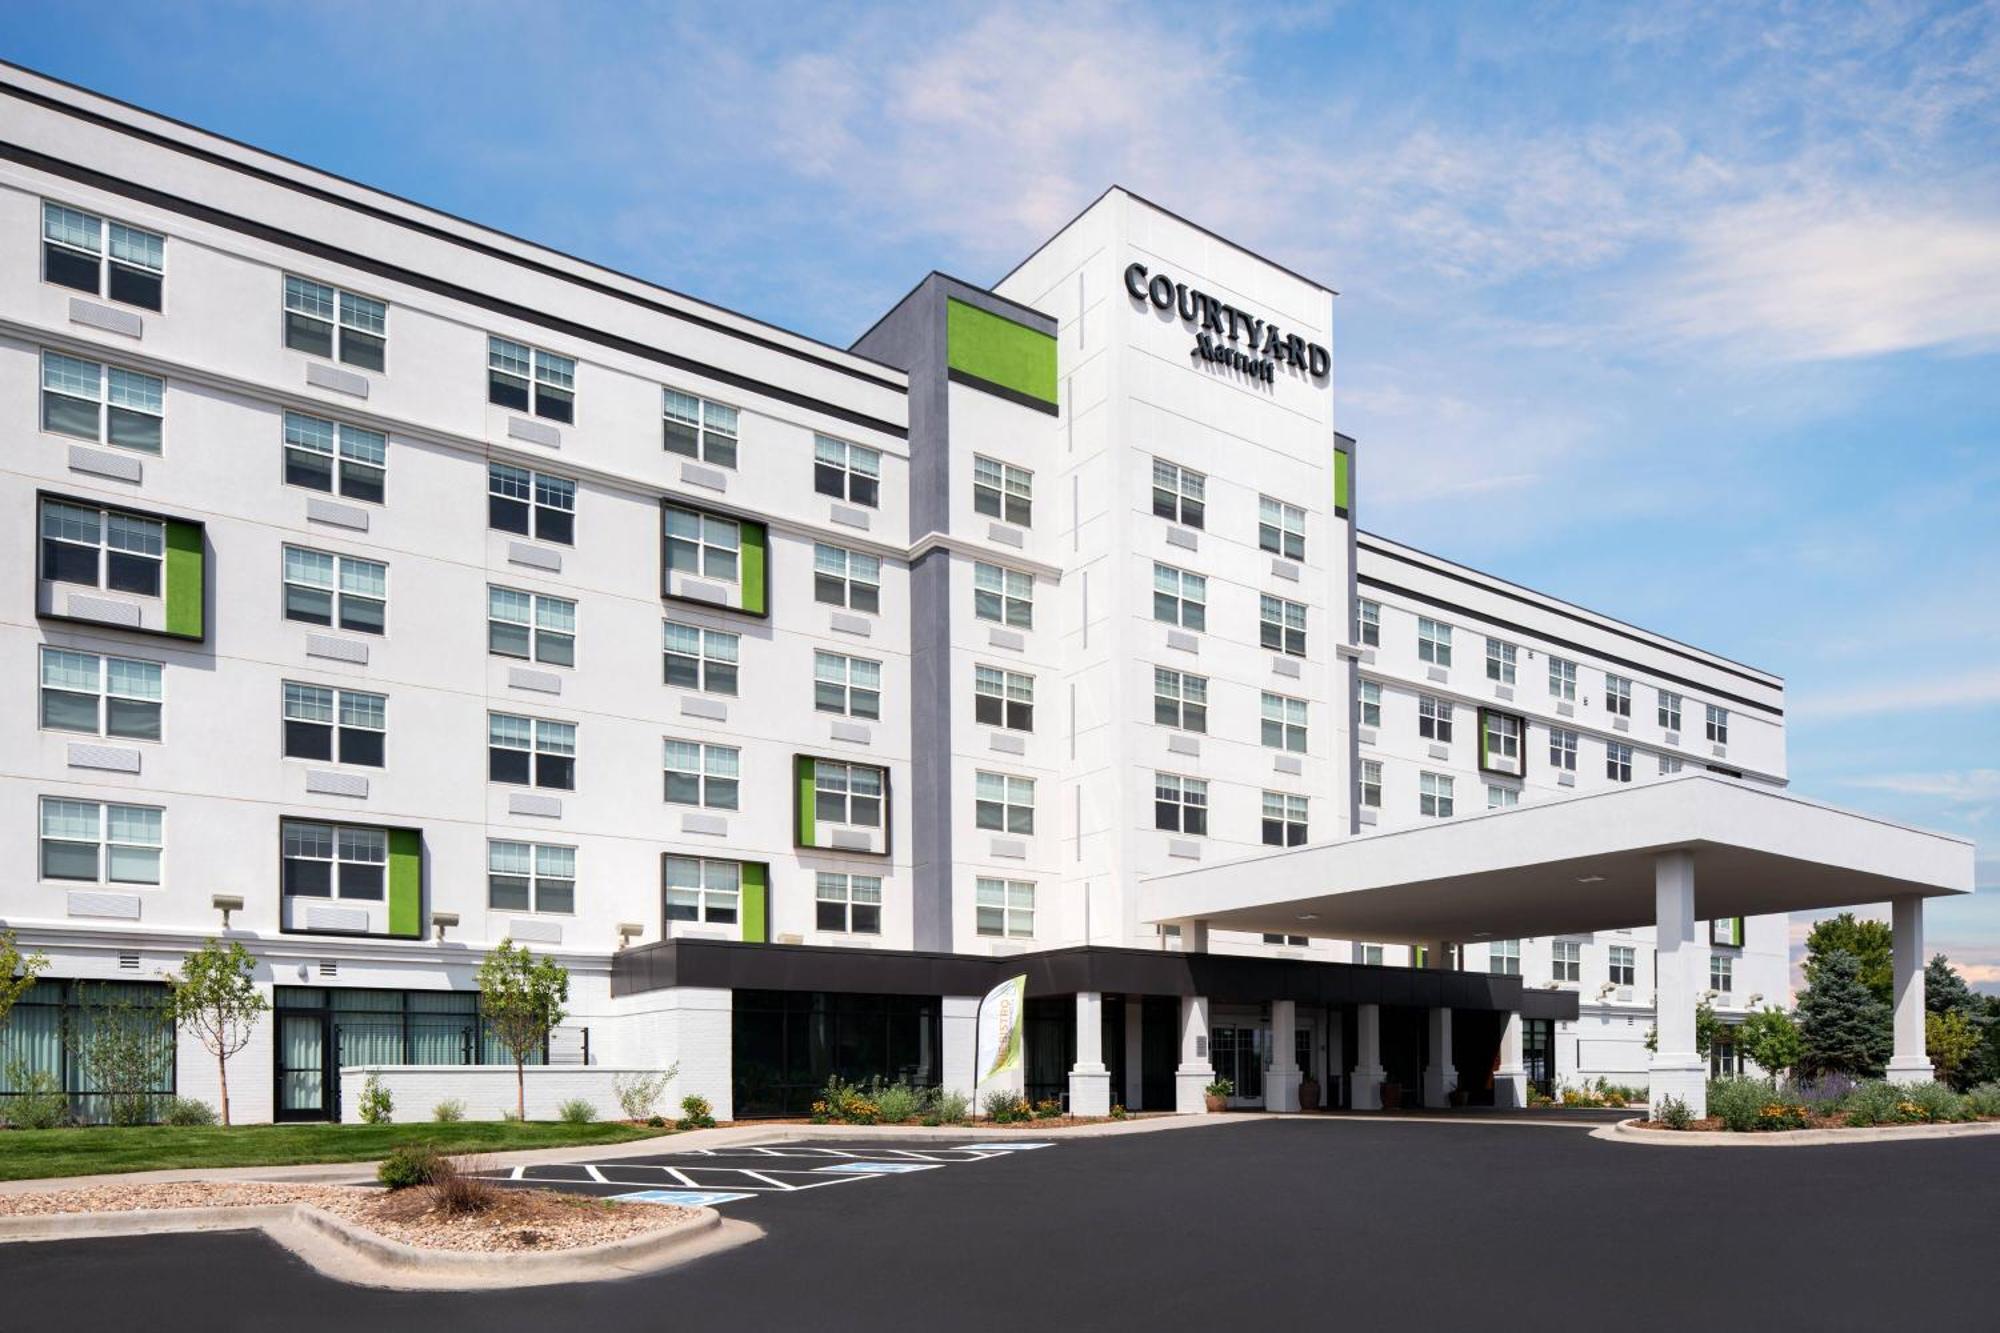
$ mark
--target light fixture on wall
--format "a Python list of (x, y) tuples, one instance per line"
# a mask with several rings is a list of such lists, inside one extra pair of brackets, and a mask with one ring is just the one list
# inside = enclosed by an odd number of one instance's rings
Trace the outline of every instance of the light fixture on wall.
[(1748, 1007), (1755, 1008), (1764, 1000), (1764, 994), (1760, 992), (1750, 994), (1748, 998)]
[(644, 933), (644, 925), (637, 923), (627, 923), (618, 923), (616, 928), (619, 939), (619, 949), (624, 949), (631, 941)]
[(1609, 996), (1617, 986), (1614, 982), (1608, 981), (1598, 987), (1597, 998), (1601, 1000)]
[(436, 939), (441, 942), (444, 938), (446, 929), (457, 927), (461, 921), (458, 913), (453, 912), (433, 911), (430, 920), (436, 934)]
[(241, 895), (214, 894), (211, 901), (213, 908), (222, 914), (224, 932), (230, 928), (230, 917), (233, 912), (243, 910), (246, 901)]

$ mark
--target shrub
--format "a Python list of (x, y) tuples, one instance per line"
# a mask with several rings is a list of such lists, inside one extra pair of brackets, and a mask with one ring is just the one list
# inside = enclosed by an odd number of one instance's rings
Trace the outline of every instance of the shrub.
[(1033, 1109), (1033, 1116), (1037, 1119), (1047, 1119), (1060, 1118), (1064, 1113), (1059, 1099), (1053, 1098), (1046, 1098), (1034, 1104)]
[(915, 1116), (921, 1104), (920, 1093), (907, 1085), (898, 1083), (882, 1086), (874, 1097), (882, 1123), (898, 1124), (906, 1122)]
[(461, 1099), (447, 1098), (436, 1104), (432, 1111), (433, 1121), (440, 1123), (456, 1123), (462, 1121), (465, 1115), (465, 1104)]
[(1801, 1104), (1775, 1099), (1768, 1102), (1758, 1110), (1751, 1127), (1759, 1131), (1773, 1131), (1803, 1129), (1809, 1124), (1807, 1109)]
[(967, 1120), (970, 1108), (970, 1100), (964, 1093), (939, 1087), (928, 1089), (924, 1092), (921, 1116), (922, 1123), (933, 1126), (963, 1123)]
[(1952, 1122), (1971, 1118), (1963, 1098), (1946, 1084), (1939, 1082), (1926, 1082), (1905, 1089), (1907, 1103), (1917, 1107), (1919, 1118), (1930, 1123)]
[(1901, 1108), (1905, 1100), (1900, 1088), (1880, 1080), (1871, 1080), (1858, 1084), (1852, 1091), (1844, 1103), (1846, 1123), (1850, 1126), (1862, 1127), (1903, 1122), (1906, 1117)]
[(1686, 1130), (1691, 1127), (1693, 1119), (1690, 1109), (1683, 1099), (1671, 1096), (1663, 1097), (1652, 1109), (1654, 1121), (1671, 1130)]
[(654, 1114), (647, 1117), (645, 1122), (649, 1127), (656, 1128), (666, 1128), (668, 1123), (665, 1118), (657, 1114)]
[(1114, 1103), (1111, 1108), (1110, 1117), (1115, 1121), (1122, 1121), (1128, 1118), (1128, 1112), (1122, 1103)]
[(1988, 1082), (1972, 1088), (1965, 1096), (1965, 1103), (1971, 1116), (2000, 1116), (2000, 1082)]
[(1756, 1128), (1756, 1122), (1764, 1107), (1775, 1100), (1774, 1089), (1762, 1079), (1737, 1077), (1709, 1080), (1707, 1099), (1709, 1115), (1721, 1121), (1725, 1129), (1737, 1132), (1746, 1132)]
[(820, 1097), (812, 1104), (811, 1117), (815, 1123), (874, 1124), (882, 1120), (882, 1110), (876, 1099), (880, 1086), (874, 1091), (846, 1082), (837, 1075), (829, 1077)]
[(1829, 1073), (1814, 1079), (1800, 1080), (1791, 1085), (1789, 1091), (1792, 1099), (1818, 1114), (1829, 1115), (1839, 1112), (1853, 1093), (1857, 1085), (1852, 1077), (1839, 1073)]
[(677, 1075), (677, 1063), (664, 1070), (651, 1073), (638, 1072), (618, 1075), (614, 1080), (613, 1091), (626, 1119), (634, 1121), (644, 1120), (653, 1115), (656, 1104), (668, 1085)]
[(558, 1115), (561, 1121), (568, 1124), (577, 1125), (592, 1123), (597, 1119), (597, 1111), (595, 1105), (583, 1098), (573, 1098), (562, 1103), (558, 1109)]
[(175, 1097), (169, 1099), (162, 1115), (163, 1122), (171, 1126), (187, 1127), (214, 1125), (217, 1120), (217, 1114), (213, 1107), (200, 1099)]
[(362, 1122), (369, 1124), (385, 1124), (392, 1123), (393, 1097), (390, 1091), (382, 1085), (378, 1075), (370, 1073), (365, 1080), (359, 1100), (359, 1112)]
[(503, 1123), (521, 1123), (523, 1118), (517, 1110), (502, 1110), (500, 1118)]
[(464, 1172), (448, 1159), (439, 1158), (426, 1185), (433, 1210), (447, 1217), (457, 1217), (475, 1215), (488, 1211), (499, 1201), (500, 1189), (487, 1179)]
[(0, 1103), (11, 1126), (21, 1129), (52, 1129), (69, 1122), (69, 1102), (57, 1078), (46, 1070), (30, 1070), (22, 1060), (9, 1063), (6, 1073), (7, 1082), (16, 1090), (15, 1095)]
[(716, 1125), (711, 1106), (707, 1099), (696, 1095), (690, 1095), (683, 1098), (680, 1104), (682, 1112), (681, 1128), (710, 1128)]
[(1022, 1097), (1008, 1089), (995, 1089), (988, 1092), (983, 1100), (982, 1105), (986, 1117), (993, 1122), (1002, 1124), (1032, 1118), (1032, 1109)]
[(404, 1145), (395, 1149), (378, 1164), (377, 1181), (392, 1191), (426, 1185), (441, 1171), (449, 1169), (449, 1164), (430, 1145)]

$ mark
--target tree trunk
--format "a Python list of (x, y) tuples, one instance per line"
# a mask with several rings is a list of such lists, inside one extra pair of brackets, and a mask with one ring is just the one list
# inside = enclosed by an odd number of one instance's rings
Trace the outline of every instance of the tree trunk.
[(517, 1059), (517, 1118), (525, 1124), (525, 1083), (523, 1062)]
[(219, 1076), (222, 1126), (230, 1127), (230, 1103), (226, 1070), (226, 1057), (218, 1052), (218, 1072)]

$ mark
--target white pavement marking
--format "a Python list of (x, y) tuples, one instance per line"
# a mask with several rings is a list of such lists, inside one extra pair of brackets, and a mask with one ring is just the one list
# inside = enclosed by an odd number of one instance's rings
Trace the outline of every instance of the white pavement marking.
[(593, 1165), (586, 1164), (584, 1169), (588, 1176), (596, 1183), (608, 1183), (599, 1168)]

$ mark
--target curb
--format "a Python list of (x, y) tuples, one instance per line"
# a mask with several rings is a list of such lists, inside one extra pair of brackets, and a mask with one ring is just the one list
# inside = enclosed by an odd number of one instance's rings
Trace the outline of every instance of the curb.
[(1674, 1131), (1641, 1129), (1637, 1120), (1624, 1120), (1592, 1131), (1591, 1137), (1612, 1141), (1670, 1147), (1804, 1147), (1929, 1140), (2000, 1135), (2000, 1121), (1751, 1132), (1713, 1131)]

